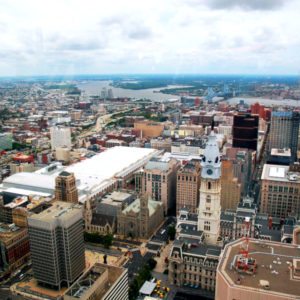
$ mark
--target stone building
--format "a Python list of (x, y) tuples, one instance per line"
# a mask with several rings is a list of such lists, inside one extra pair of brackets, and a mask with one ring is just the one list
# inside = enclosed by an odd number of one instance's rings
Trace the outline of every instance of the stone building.
[(180, 167), (180, 163), (176, 160), (172, 158), (164, 159), (160, 157), (153, 157), (145, 166), (144, 171), (143, 190), (142, 194), (149, 195), (153, 199), (157, 201), (162, 202), (164, 209), (164, 213), (167, 214), (171, 211), (175, 210), (176, 202), (176, 177), (177, 171)]
[(231, 160), (222, 160), (222, 166), (221, 187), (221, 207), (222, 211), (223, 211), (227, 209), (235, 209), (237, 206), (240, 200), (241, 196), (241, 185), (238, 181), (238, 179), (234, 176), (233, 163)]
[(78, 203), (78, 191), (76, 185), (76, 180), (74, 175), (75, 174), (64, 171), (63, 171), (56, 177), (55, 184), (55, 197), (57, 201), (63, 201), (73, 203)]
[(151, 199), (150, 200), (148, 196), (144, 196), (139, 199), (137, 199), (124, 209), (118, 213), (117, 220), (118, 225), (117, 230), (118, 235), (125, 237), (139, 238), (144, 239), (148, 239), (162, 222), (164, 218), (163, 207), (162, 203)]
[(285, 218), (292, 215), (299, 218), (300, 214), (300, 173), (295, 167), (291, 166), (277, 165), (265, 164), (263, 170), (261, 178), (261, 194), (260, 211), (268, 214), (274, 217)]
[(196, 213), (197, 211), (199, 200), (200, 176), (200, 162), (192, 160), (188, 163), (180, 168), (177, 173), (177, 178), (176, 201), (176, 210), (177, 214), (182, 208), (186, 208), (190, 213)]

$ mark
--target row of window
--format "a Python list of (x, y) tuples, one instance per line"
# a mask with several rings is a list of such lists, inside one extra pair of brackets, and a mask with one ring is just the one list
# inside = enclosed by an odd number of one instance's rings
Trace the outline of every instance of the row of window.
[(268, 191), (271, 192), (276, 192), (293, 193), (297, 194), (299, 193), (299, 189), (297, 188), (290, 187), (284, 186), (285, 187), (281, 186), (275, 186), (269, 185), (268, 187)]

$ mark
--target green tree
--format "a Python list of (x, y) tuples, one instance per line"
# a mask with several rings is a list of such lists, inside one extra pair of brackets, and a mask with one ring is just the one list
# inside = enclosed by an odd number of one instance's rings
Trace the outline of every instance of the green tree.
[(174, 240), (175, 238), (176, 233), (176, 229), (174, 225), (172, 225), (168, 227), (168, 235), (170, 240)]
[(103, 246), (108, 249), (109, 249), (112, 244), (113, 240), (113, 236), (112, 234), (108, 234), (104, 236), (103, 239)]

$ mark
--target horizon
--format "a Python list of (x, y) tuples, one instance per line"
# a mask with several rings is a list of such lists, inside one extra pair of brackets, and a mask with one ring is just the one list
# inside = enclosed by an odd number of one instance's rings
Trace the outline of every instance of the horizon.
[(213, 75), (217, 74), (278, 75), (300, 74), (300, 38), (297, 30), (300, 26), (299, 12), (300, 2), (293, 0), (269, 0), (259, 1), (237, 0), (168, 0), (164, 1), (154, 0), (150, 2), (112, 0), (108, 3), (89, 0), (83, 2), (79, 0), (43, 1), (0, 0), (1, 9), (0, 16), (0, 36), (1, 50), (0, 77), (39, 76), (64, 76), (109, 74), (206, 74)]

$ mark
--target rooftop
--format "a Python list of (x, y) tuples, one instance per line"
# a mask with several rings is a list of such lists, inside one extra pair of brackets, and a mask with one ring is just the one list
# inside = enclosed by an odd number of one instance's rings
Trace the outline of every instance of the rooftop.
[(263, 170), (261, 178), (263, 180), (277, 181), (284, 182), (300, 182), (300, 173), (296, 172), (290, 172), (289, 169), (291, 167), (283, 165), (279, 165), (265, 164), (263, 168)]
[(78, 213), (78, 211), (81, 211), (81, 206), (66, 202), (60, 201), (55, 201), (52, 206), (38, 214), (35, 214), (31, 216), (28, 220), (29, 223), (34, 220), (44, 222), (49, 222), (66, 219), (73, 219)]
[(73, 284), (65, 294), (69, 296), (76, 299), (76, 298), (80, 299), (83, 297), (91, 296), (89, 294), (89, 290), (92, 286), (97, 285), (102, 285), (103, 281), (105, 281), (99, 294), (97, 299), (101, 299), (110, 289), (113, 285), (125, 271), (123, 268), (104, 264), (96, 263), (75, 282)]
[(289, 148), (280, 149), (276, 148), (272, 148), (271, 151), (271, 155), (274, 156), (283, 156), (290, 157), (291, 155), (291, 149)]
[(76, 179), (76, 183), (79, 194), (80, 200), (84, 201), (86, 196), (102, 191), (113, 183), (116, 178), (122, 178), (134, 171), (140, 168), (154, 155), (159, 151), (152, 149), (129, 147), (124, 147), (118, 146), (109, 149), (96, 155), (89, 159), (87, 159), (64, 168), (58, 164), (53, 164), (53, 166), (48, 166), (33, 173), (25, 172), (15, 174), (6, 178), (3, 182), (1, 189), (4, 191), (8, 188), (18, 188), (33, 191), (38, 191), (44, 193), (54, 193), (55, 185), (55, 179), (62, 171), (68, 173), (73, 173)]
[[(257, 264), (257, 269), (254, 275), (247, 274), (243, 274), (243, 276), (236, 271), (233, 265), (240, 251), (243, 241), (240, 239), (228, 244), (225, 248), (221, 261), (219, 264), (218, 269), (230, 285), (236, 285), (237, 280), (240, 279), (240, 286), (244, 289), (262, 289), (265, 294), (272, 294), (276, 293), (299, 296), (300, 294), (300, 280), (293, 278), (293, 271), (291, 267), (295, 259), (300, 259), (300, 250), (297, 245), (293, 245), (273, 242), (250, 239), (249, 242), (249, 258), (255, 259)], [(261, 285), (261, 281), (267, 281), (269, 286), (269, 290), (265, 290)]]

